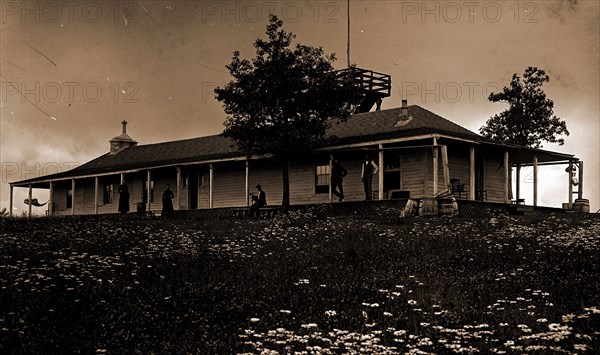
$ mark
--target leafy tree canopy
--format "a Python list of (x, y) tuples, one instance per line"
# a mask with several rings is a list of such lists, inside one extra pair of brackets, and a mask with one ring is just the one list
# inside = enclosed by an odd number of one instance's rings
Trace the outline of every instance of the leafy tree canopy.
[(564, 139), (556, 136), (563, 135), (569, 135), (565, 122), (553, 114), (553, 101), (547, 98), (541, 87), (545, 82), (549, 82), (549, 77), (544, 70), (534, 67), (527, 67), (522, 78), (514, 73), (509, 87), (504, 87), (501, 92), (490, 94), (488, 100), (494, 102), (505, 102), (510, 105), (508, 109), (490, 118), (484, 126), (480, 128), (480, 132), (484, 137), (534, 148), (541, 148), (542, 141), (553, 143), (564, 144)]
[(332, 64), (336, 59), (334, 54), (325, 55), (323, 49), (298, 44), (293, 48), (292, 43), (295, 35), (282, 29), (283, 22), (272, 14), (266, 32), (268, 40), (257, 39), (254, 44), (257, 56), (251, 61), (240, 58), (240, 52), (235, 50), (231, 64), (226, 66), (233, 78), (228, 84), (215, 90), (217, 100), (221, 101), (228, 116), (225, 123), (224, 135), (233, 138), (241, 149), (262, 153), (271, 153), (276, 156), (288, 159), (306, 154), (323, 143), (329, 118), (345, 118), (348, 114), (346, 105), (352, 93), (350, 80), (340, 80), (333, 70)]

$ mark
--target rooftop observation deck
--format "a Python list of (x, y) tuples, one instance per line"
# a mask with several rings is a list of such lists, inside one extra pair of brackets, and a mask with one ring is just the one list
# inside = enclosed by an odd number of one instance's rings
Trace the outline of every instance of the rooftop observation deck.
[(368, 112), (372, 107), (376, 103), (380, 100), (391, 95), (391, 75), (381, 73), (366, 69), (352, 67), (337, 71), (338, 78), (350, 78), (361, 95), (362, 96), (360, 101), (357, 105), (356, 112)]

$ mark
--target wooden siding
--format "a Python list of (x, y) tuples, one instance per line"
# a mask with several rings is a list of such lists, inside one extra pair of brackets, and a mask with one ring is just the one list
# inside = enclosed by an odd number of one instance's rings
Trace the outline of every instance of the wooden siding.
[(431, 176), (430, 170), (432, 170), (432, 158), (431, 153), (424, 149), (416, 149), (414, 150), (407, 150), (401, 154), (402, 190), (411, 192), (410, 193), (411, 198), (417, 198), (425, 196), (430, 190), (431, 192), (432, 184), (427, 183), (428, 176)]
[(460, 184), (464, 184), (464, 190), (469, 191), (470, 183), (469, 185), (470, 168), (469, 147), (449, 146), (448, 149), (449, 171), (450, 179), (460, 179)]
[[(245, 174), (245, 162), (232, 162), (234, 163), (220, 164), (213, 164), (213, 207), (218, 208), (218, 207), (241, 206), (246, 205)], [(251, 191), (257, 191), (253, 188), (256, 184), (252, 186)]]
[(503, 153), (501, 152), (487, 151), (485, 157), (485, 169), (484, 174), (485, 184), (484, 188), (487, 192), (487, 202), (495, 202), (504, 203), (504, 193), (505, 195), (504, 187), (505, 181), (503, 159)]

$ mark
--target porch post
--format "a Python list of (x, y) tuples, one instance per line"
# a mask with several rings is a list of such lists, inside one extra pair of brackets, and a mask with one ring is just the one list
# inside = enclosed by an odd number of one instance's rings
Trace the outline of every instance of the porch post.
[(180, 209), (180, 204), (181, 184), (181, 167), (176, 167), (176, 200), (175, 209), (178, 210)]
[(151, 181), (151, 171), (149, 170), (147, 170), (147, 179), (146, 183), (147, 185), (146, 192), (147, 208), (147, 212), (151, 212), (152, 211), (151, 206), (151, 199), (152, 195), (151, 190), (152, 190)]
[(475, 200), (475, 146), (471, 146), (470, 148), (469, 175), (469, 200)]
[(246, 158), (245, 163), (245, 200), (246, 206), (250, 205), (249, 195), (250, 195), (249, 175), (250, 172), (249, 167), (249, 160), (250, 159)]
[(332, 168), (333, 164), (334, 156), (333, 154), (330, 154), (329, 161), (329, 169), (330, 175), (329, 179), (328, 194), (329, 202), (332, 203), (333, 201), (333, 195), (331, 183), (332, 172)]
[(213, 190), (214, 172), (214, 168), (213, 164), (210, 164), (209, 167), (209, 208), (213, 208), (213, 194), (214, 188)]
[(14, 187), (11, 183), (10, 187), (10, 191), (9, 206), (9, 216), (12, 217), (13, 215), (13, 191)]
[(32, 186), (30, 183), (28, 186), (28, 197), (29, 201), (28, 208), (28, 217), (31, 218), (32, 214)]
[(383, 200), (384, 196), (384, 156), (383, 145), (379, 144), (379, 161), (378, 182), (378, 200)]
[(510, 181), (511, 176), (510, 175), (509, 156), (509, 152), (504, 150), (504, 201), (506, 204), (510, 203), (509, 195)]
[(125, 181), (124, 173), (121, 173), (120, 176), (120, 184), (122, 185)]
[(76, 197), (75, 190), (76, 186), (75, 179), (72, 179), (71, 184), (71, 192), (72, 190), (71, 199), (71, 213), (69, 214), (74, 215), (75, 213), (75, 201)]
[(538, 187), (538, 159), (537, 155), (534, 155), (533, 160), (533, 205), (537, 207)]
[(437, 138), (433, 136), (433, 151), (432, 149), (433, 155), (433, 194), (434, 196), (438, 194), (438, 159), (437, 142)]
[(441, 146), (442, 160), (443, 173), (444, 183), (444, 190), (450, 192), (451, 192), (449, 168), (448, 157), (447, 148), (446, 144)]
[(579, 176), (578, 195), (578, 199), (582, 199), (583, 197), (583, 161), (580, 160), (579, 163)]
[(520, 199), (520, 173), (521, 167), (520, 163), (516, 165), (516, 198), (517, 200)]
[(568, 175), (568, 206), (569, 210), (572, 209), (573, 205), (573, 183), (572, 179), (573, 175), (572, 168), (574, 164), (574, 160), (569, 160), (569, 164), (567, 169)]
[(53, 203), (54, 197), (53, 198), (54, 191), (53, 184), (51, 181), (49, 184), (49, 190), (48, 215), (51, 216), (54, 214), (54, 207), (53, 209), (54, 201)]
[(98, 197), (99, 183), (99, 179), (97, 175), (94, 179), (94, 213), (97, 214), (98, 214)]

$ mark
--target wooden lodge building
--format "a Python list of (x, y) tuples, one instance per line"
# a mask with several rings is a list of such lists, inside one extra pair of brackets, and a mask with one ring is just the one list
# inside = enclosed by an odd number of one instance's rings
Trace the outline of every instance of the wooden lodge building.
[[(578, 169), (578, 190), (574, 192), (574, 179), (569, 178), (568, 207), (573, 205), (573, 194), (581, 200), (583, 189), (583, 163), (572, 155), (491, 141), (417, 105), (408, 105), (404, 99), (400, 108), (379, 110), (381, 97), (389, 96), (390, 85), (388, 75), (382, 88), (366, 87), (367, 94), (363, 103), (347, 121), (331, 124), (327, 135), (336, 138), (334, 143), (320, 150), (310, 159), (290, 162), (290, 204), (295, 205), (317, 204), (333, 202), (329, 181), (332, 160), (336, 159), (349, 171), (344, 183), (345, 201), (361, 201), (365, 199), (361, 177), (361, 164), (367, 154), (381, 168), (373, 180), (373, 198), (377, 200), (431, 197), (450, 193), (460, 200), (482, 201), (505, 204), (520, 201), (520, 168), (533, 165), (533, 200), (527, 203), (537, 207), (538, 165), (565, 164), (569, 174)], [(280, 165), (269, 156), (260, 156), (238, 150), (232, 140), (219, 135), (159, 143), (138, 145), (126, 132), (127, 122), (123, 121), (122, 134), (110, 140), (110, 152), (68, 171), (10, 183), (10, 212), (13, 208), (13, 188), (28, 188), (30, 201), (33, 189), (49, 189), (48, 215), (85, 215), (117, 213), (119, 198), (118, 188), (123, 180), (129, 186), (131, 211), (136, 211), (138, 205), (149, 212), (162, 210), (161, 197), (166, 184), (170, 184), (175, 196), (173, 202), (175, 210), (189, 210), (247, 206), (255, 185), (260, 184), (266, 192), (268, 204), (279, 204), (282, 199), (282, 170)], [(511, 170), (516, 169), (516, 196), (512, 197)], [(375, 102), (378, 109), (370, 111)]]

